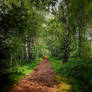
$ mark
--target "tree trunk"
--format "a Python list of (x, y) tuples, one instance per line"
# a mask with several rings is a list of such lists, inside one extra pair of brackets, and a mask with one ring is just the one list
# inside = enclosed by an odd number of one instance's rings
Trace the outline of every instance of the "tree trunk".
[(69, 38), (70, 30), (69, 25), (69, 21), (68, 17), (65, 17), (66, 22), (65, 25), (66, 33), (65, 42), (65, 46), (64, 53), (63, 62), (67, 62), (68, 61), (69, 53)]
[(11, 54), (10, 52), (10, 72), (12, 72), (13, 62), (12, 52)]
[(69, 53), (69, 37), (70, 33), (70, 29), (69, 25), (70, 27), (69, 22), (69, 15), (68, 6), (66, 2), (62, 2), (61, 6), (62, 10), (63, 17), (61, 17), (63, 23), (65, 27), (66, 33), (64, 47), (65, 45), (64, 50), (64, 54), (63, 61), (64, 63), (68, 61)]
[(79, 57), (81, 57), (81, 30), (79, 28)]
[(21, 48), (22, 56), (22, 60), (24, 60), (24, 47)]
[(79, 29), (79, 57), (81, 57), (82, 51), (81, 53), (82, 43), (82, 35), (81, 26)]
[(26, 60), (29, 61), (29, 52), (28, 41), (28, 35), (26, 35), (25, 45), (26, 51)]

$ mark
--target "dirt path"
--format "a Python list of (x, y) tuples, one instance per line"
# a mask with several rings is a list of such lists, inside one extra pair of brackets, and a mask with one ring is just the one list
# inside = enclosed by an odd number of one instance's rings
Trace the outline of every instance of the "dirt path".
[(52, 68), (51, 67), (49, 60), (46, 58), (45, 57), (41, 63), (40, 61), (40, 63), (31, 74), (27, 76), (16, 85), (12, 90), (12, 92), (56, 92), (56, 84), (57, 84), (55, 80), (55, 75)]

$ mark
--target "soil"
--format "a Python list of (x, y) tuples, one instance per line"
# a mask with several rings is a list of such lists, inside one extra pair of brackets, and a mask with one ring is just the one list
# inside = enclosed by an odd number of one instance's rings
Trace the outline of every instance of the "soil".
[(49, 62), (48, 58), (44, 58), (39, 64), (38, 66), (37, 64), (37, 66), (33, 71), (32, 73), (26, 76), (25, 77), (25, 78), (21, 80), (21, 81), (17, 83), (11, 91), (12, 92), (56, 92), (56, 88), (57, 82), (55, 80), (55, 74), (52, 68), (51, 67), (50, 60)]

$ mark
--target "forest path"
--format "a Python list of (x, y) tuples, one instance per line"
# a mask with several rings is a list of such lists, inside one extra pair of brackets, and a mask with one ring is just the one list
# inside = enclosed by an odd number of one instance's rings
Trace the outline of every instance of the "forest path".
[(51, 65), (48, 59), (49, 58), (44, 58), (43, 61), (42, 60), (39, 64), (33, 71), (30, 75), (28, 75), (22, 80), (17, 84), (16, 85), (12, 90), (11, 92), (56, 92), (56, 88), (57, 82), (55, 80), (55, 74), (52, 68), (51, 69)]

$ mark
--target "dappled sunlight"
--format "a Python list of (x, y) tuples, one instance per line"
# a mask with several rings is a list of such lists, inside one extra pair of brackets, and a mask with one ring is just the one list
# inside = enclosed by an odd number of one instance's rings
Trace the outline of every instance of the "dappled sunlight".
[(92, 92), (92, 0), (0, 0), (0, 81), (2, 85), (0, 89), (0, 92), (6, 92), (12, 88), (12, 92)]
[(57, 92), (71, 92), (72, 90), (72, 85), (66, 82), (67, 80), (67, 79), (61, 76), (57, 75), (56, 76), (55, 78), (56, 80), (59, 84), (57, 86)]

